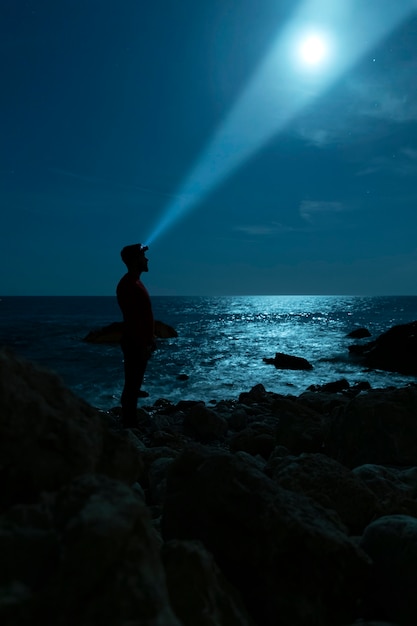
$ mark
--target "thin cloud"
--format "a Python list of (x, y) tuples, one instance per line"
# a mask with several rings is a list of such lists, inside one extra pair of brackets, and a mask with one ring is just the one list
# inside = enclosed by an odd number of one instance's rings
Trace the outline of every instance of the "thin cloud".
[(366, 167), (358, 171), (356, 175), (359, 177), (369, 176), (383, 173), (405, 177), (417, 175), (417, 150), (405, 147), (388, 156), (379, 156), (374, 158), (368, 163)]
[(301, 218), (308, 222), (313, 222), (315, 217), (325, 215), (340, 213), (345, 210), (343, 204), (340, 202), (318, 201), (303, 201), (299, 207), (299, 211)]
[(268, 236), (278, 234), (286, 233), (294, 231), (293, 227), (286, 226), (280, 223), (274, 222), (268, 224), (255, 224), (235, 226), (236, 231), (242, 232), (248, 235), (261, 236)]

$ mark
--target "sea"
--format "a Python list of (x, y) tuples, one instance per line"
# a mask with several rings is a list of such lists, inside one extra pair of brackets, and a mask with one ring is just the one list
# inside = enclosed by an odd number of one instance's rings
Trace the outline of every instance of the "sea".
[[(349, 353), (348, 346), (359, 341), (347, 337), (348, 333), (358, 328), (367, 327), (373, 339), (393, 326), (417, 320), (417, 296), (390, 297), (336, 296), (280, 296), (187, 297), (161, 296), (152, 298), (155, 318), (174, 327), (179, 337), (157, 340), (157, 349), (149, 362), (143, 386), (150, 397), (139, 401), (139, 405), (151, 405), (161, 397), (175, 403), (181, 400), (201, 400), (207, 403), (228, 399), (238, 399), (239, 395), (261, 382), (268, 392), (298, 396), (312, 385), (319, 385), (345, 378), (352, 384), (367, 380), (373, 388), (397, 387), (416, 382), (416, 378), (382, 371), (368, 371)], [(84, 339), (88, 333), (121, 319), (115, 297), (6, 297), (0, 297), (0, 346), (5, 346), (17, 354), (55, 372), (72, 391), (95, 407), (106, 410), (119, 405), (123, 381), (123, 362), (119, 345), (88, 344)], [(275, 357), (276, 351), (307, 359), (314, 366), (311, 371), (278, 370), (262, 359)]]

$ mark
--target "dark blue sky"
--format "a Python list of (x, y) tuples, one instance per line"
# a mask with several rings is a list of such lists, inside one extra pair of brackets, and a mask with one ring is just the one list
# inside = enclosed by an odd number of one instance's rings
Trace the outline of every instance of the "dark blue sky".
[[(417, 294), (417, 6), (415, 0), (302, 0), (242, 0), (233, 3), (222, 0), (36, 0), (3, 0), (0, 9), (1, 89), (0, 214), (0, 295), (112, 295), (124, 269), (118, 253), (123, 245), (147, 240), (157, 233), (148, 252), (150, 272), (144, 279), (152, 294)], [(325, 60), (313, 67), (302, 64), (296, 53), (299, 38), (309, 31), (327, 34), (330, 44)]]

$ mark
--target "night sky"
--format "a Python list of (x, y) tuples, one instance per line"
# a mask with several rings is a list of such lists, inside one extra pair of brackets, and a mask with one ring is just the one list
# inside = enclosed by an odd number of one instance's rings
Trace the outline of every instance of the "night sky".
[[(0, 10), (1, 82), (0, 219), (0, 295), (113, 295), (117, 281), (125, 270), (118, 252), (126, 244), (149, 241), (149, 274), (143, 277), (151, 295), (316, 294), (417, 295), (417, 0), (209, 0), (2, 0)], [(301, 49), (313, 39), (319, 47), (302, 56)]]

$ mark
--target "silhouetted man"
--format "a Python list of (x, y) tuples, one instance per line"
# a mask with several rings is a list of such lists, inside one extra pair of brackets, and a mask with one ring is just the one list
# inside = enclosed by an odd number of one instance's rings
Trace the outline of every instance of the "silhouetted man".
[(149, 357), (155, 348), (154, 329), (154, 321), (151, 302), (148, 292), (140, 279), (142, 272), (148, 272), (148, 260), (144, 253), (149, 249), (141, 244), (135, 244), (124, 247), (121, 252), (121, 257), (127, 268), (127, 273), (122, 277), (117, 286), (117, 300), (123, 315), (123, 330), (121, 345), (124, 357), (124, 386), (121, 398), (123, 427), (133, 427), (137, 425), (137, 397), (147, 397), (147, 392), (140, 391)]

